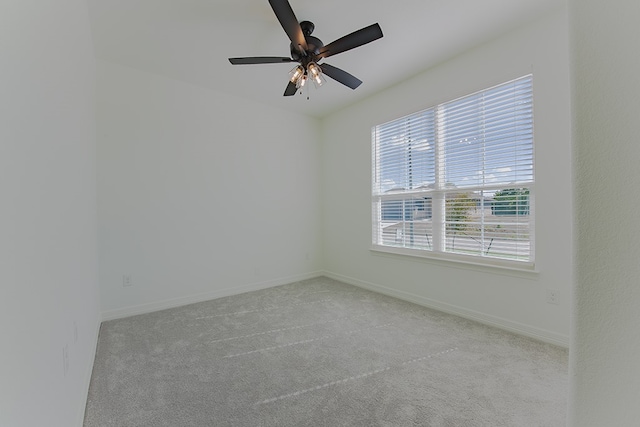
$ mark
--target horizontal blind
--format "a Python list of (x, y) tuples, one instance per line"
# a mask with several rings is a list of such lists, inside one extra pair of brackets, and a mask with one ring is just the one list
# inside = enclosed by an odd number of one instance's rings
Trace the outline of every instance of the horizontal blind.
[(532, 78), (529, 76), (453, 101), (440, 105), (437, 124), (444, 154), (445, 164), (445, 182), (455, 183), (456, 187), (474, 187), (492, 185), (516, 185), (533, 181), (533, 143)]
[(374, 176), (374, 193), (379, 194), (392, 191), (406, 191), (426, 186), (435, 182), (434, 150), (435, 146), (435, 109), (430, 109), (378, 126), (374, 127), (375, 151), (375, 168), (377, 172)]

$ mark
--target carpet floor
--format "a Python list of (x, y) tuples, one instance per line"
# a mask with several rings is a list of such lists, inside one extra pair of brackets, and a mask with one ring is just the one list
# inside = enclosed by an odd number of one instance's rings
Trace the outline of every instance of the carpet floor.
[(124, 426), (299, 426), (565, 426), (568, 385), (568, 354), (567, 350), (322, 277), (263, 290), (102, 323), (85, 414), (85, 427)]

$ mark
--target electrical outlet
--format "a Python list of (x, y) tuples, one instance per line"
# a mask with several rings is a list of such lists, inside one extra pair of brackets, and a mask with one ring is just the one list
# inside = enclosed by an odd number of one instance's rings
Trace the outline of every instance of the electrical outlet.
[(62, 351), (63, 359), (63, 375), (66, 377), (68, 373), (69, 369), (69, 359), (68, 346), (66, 343), (63, 347)]
[(559, 304), (559, 294), (558, 290), (552, 289), (547, 289), (546, 300), (547, 298), (547, 303), (557, 305)]
[(133, 286), (132, 278), (131, 275), (123, 275), (122, 281), (123, 283), (123, 287), (129, 287)]

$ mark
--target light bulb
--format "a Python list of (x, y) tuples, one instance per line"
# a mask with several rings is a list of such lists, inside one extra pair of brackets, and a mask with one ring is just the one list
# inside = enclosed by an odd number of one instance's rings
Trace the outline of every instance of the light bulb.
[(315, 78), (321, 74), (321, 70), (318, 65), (313, 62), (312, 62), (310, 63), (309, 63), (307, 68), (308, 72), (312, 75), (310, 76), (315, 79)]
[(317, 89), (319, 87), (325, 82), (321, 68), (316, 64), (317, 63), (312, 62), (309, 64), (307, 68), (308, 74)]
[(312, 80), (315, 86), (318, 87), (322, 86), (325, 80), (324, 79), (322, 74), (321, 74), (314, 76)]
[(304, 68), (299, 65), (290, 71), (290, 82), (298, 84), (299, 80), (304, 73)]
[(301, 89), (305, 86), (307, 79), (307, 75), (305, 74), (298, 79), (296, 84), (297, 88)]

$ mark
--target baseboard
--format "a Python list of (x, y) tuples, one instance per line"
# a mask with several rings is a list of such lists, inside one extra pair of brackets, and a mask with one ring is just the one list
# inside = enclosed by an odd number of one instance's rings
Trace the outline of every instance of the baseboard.
[[(220, 289), (215, 291), (144, 304), (106, 311), (102, 313), (102, 322), (181, 306), (268, 288), (322, 276), (328, 277), (349, 284), (414, 303), (430, 308), (465, 318), (545, 342), (560, 346), (569, 349), (569, 337), (564, 335), (495, 316), (467, 309), (411, 293), (327, 271), (318, 271), (286, 277), (234, 287)], [(91, 372), (89, 372), (89, 382)]]
[(84, 398), (81, 403), (81, 406), (78, 411), (78, 418), (75, 424), (79, 427), (83, 427), (87, 401), (88, 397), (92, 374), (97, 351), (97, 348), (101, 323), (99, 318), (95, 326), (95, 332), (91, 338), (91, 350), (90, 361), (84, 374), (83, 385), (84, 383), (83, 394)]
[(106, 321), (138, 315), (186, 305), (210, 300), (244, 293), (268, 288), (322, 276), (324, 272), (318, 271), (275, 279), (267, 281), (253, 283), (245, 285), (219, 289), (214, 291), (167, 300), (154, 302), (112, 310), (102, 312), (102, 321)]
[(349, 284), (417, 304), (440, 311), (455, 315), (484, 324), (495, 327), (565, 348), (569, 348), (569, 337), (565, 335), (519, 323), (506, 319), (445, 303), (411, 293), (391, 288), (365, 281), (327, 271), (321, 273), (327, 277)]

